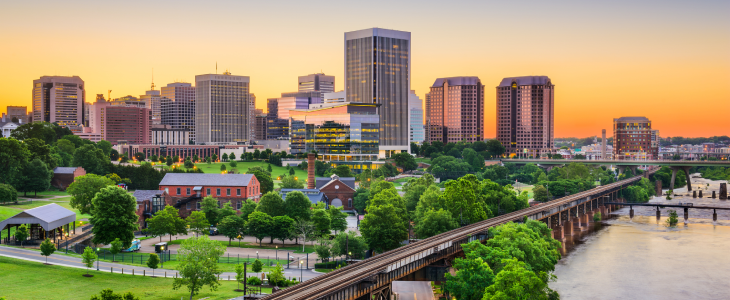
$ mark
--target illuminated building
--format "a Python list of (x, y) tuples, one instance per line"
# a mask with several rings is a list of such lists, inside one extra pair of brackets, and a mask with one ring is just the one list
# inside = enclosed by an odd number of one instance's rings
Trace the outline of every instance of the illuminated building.
[(613, 151), (615, 159), (656, 159), (658, 156), (658, 151), (657, 142), (651, 140), (658, 137), (658, 132), (652, 129), (650, 119), (643, 117), (622, 117), (614, 120), (613, 124), (614, 134), (614, 144)]
[(84, 114), (85, 96), (84, 81), (78, 76), (66, 77), (68, 76), (44, 76), (39, 79), (33, 81), (33, 97), (32, 118), (34, 122), (43, 122), (56, 123), (61, 126), (76, 126), (84, 124)]
[(161, 125), (170, 125), (172, 130), (188, 130), (190, 141), (195, 142), (195, 111), (196, 89), (189, 83), (175, 82), (161, 88), (160, 111)]
[(464, 141), (471, 142), (484, 140), (484, 87), (478, 77), (463, 77), (439, 78), (433, 84), (427, 97), (427, 102), (428, 138), (428, 142), (440, 141), (444, 143)]
[(496, 137), (503, 145), (507, 149), (507, 153), (525, 153), (536, 156), (544, 152), (549, 152), (554, 146), (554, 86), (548, 76), (525, 76), (521, 77), (504, 78), (496, 89), (497, 94), (496, 109)]

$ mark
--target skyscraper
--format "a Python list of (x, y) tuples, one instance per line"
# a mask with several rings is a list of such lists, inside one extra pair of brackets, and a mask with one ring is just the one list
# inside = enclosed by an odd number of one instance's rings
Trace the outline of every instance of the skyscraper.
[(470, 142), (480, 141), (484, 139), (484, 87), (478, 77), (472, 76), (468, 77), (438, 78), (431, 87), (427, 99), (428, 140), (429, 142), (440, 141), (444, 143), (457, 142), (464, 140)]
[(112, 105), (113, 103), (105, 101), (103, 94), (98, 94), (96, 102), (91, 105), (90, 114), (90, 126), (93, 133), (100, 134), (102, 139), (106, 140), (115, 145), (121, 142), (125, 142), (133, 144), (146, 144), (150, 143), (150, 123), (151, 113), (150, 109), (143, 107), (116, 105)]
[(293, 109), (309, 109), (309, 105), (322, 103), (322, 93), (318, 91), (305, 91), (303, 92), (294, 92), (282, 93), (280, 98), (270, 98), (267, 102), (268, 111), (267, 118), (267, 139), (289, 138), (290, 132), (290, 116), (289, 111)]
[(420, 144), (425, 140), (423, 116), (424, 111), (423, 111), (421, 99), (415, 94), (415, 91), (412, 91), (409, 95), (409, 129), (410, 141), (415, 143)]
[(407, 115), (408, 111), (408, 96), (410, 91), (411, 55), (411, 32), (374, 28), (345, 33), (344, 40), (345, 91), (347, 101), (351, 102), (374, 103), (380, 104), (378, 111), (380, 123), (379, 157), (388, 157), (397, 153), (410, 151), (409, 140), (409, 128)]
[(652, 130), (651, 121), (645, 117), (622, 117), (613, 120), (613, 129), (614, 145), (613, 149), (614, 159), (658, 159), (658, 130)]
[(65, 76), (44, 76), (39, 79), (33, 81), (33, 121), (38, 122), (56, 122), (62, 126), (77, 126), (84, 124), (84, 113), (85, 95), (84, 82), (80, 77), (76, 76), (69, 77)]
[(250, 101), (250, 80), (248, 76), (235, 76), (228, 72), (221, 74), (196, 75), (196, 88), (195, 121), (196, 144), (211, 143), (244, 142), (249, 141), (251, 132), (249, 128), (251, 116)]
[(526, 153), (530, 155), (537, 155), (554, 147), (554, 86), (548, 76), (524, 76), (520, 77), (504, 78), (496, 89), (497, 94), (496, 109), (496, 132), (497, 138), (507, 149), (507, 153)]
[(326, 75), (323, 73), (317, 73), (304, 76), (298, 76), (298, 91), (301, 92), (313, 91), (317, 91), (321, 93), (330, 93), (334, 92), (335, 81), (335, 77)]
[(151, 90), (145, 92), (145, 95), (140, 95), (140, 100), (145, 102), (146, 108), (150, 109), (152, 114), (152, 120), (151, 124), (161, 124), (161, 92), (154, 89), (154, 84), (152, 84)]
[(176, 82), (161, 88), (160, 113), (161, 124), (166, 125), (170, 125), (172, 129), (184, 129), (188, 130), (190, 139), (194, 144), (196, 142), (195, 129), (195, 118), (196, 88), (189, 83)]

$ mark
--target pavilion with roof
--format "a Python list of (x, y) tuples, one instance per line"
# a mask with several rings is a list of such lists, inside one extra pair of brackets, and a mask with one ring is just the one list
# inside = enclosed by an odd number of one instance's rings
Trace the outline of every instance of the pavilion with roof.
[(43, 240), (47, 238), (51, 239), (56, 243), (57, 239), (62, 239), (66, 233), (75, 234), (75, 229), (76, 213), (57, 204), (52, 203), (46, 205), (23, 211), (11, 217), (0, 222), (0, 230), (7, 230), (7, 236), (4, 243), (10, 243), (10, 229), (19, 227), (23, 224), (29, 224), (29, 240)]

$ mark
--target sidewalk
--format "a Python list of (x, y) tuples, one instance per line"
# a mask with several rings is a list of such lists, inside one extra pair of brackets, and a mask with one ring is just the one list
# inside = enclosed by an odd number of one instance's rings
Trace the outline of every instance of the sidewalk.
[[(98, 262), (98, 269), (102, 272), (110, 272), (122, 274), (142, 276), (151, 276), (153, 271), (152, 269), (139, 266), (135, 266), (105, 262)], [(0, 256), (2, 256), (36, 262), (45, 263), (46, 259), (40, 252), (31, 250), (14, 248), (12, 247), (0, 246)], [(53, 254), (47, 258), (49, 264), (82, 269), (87, 269), (83, 263), (81, 258), (57, 254)], [(302, 277), (305, 281), (318, 276), (322, 274), (309, 270), (289, 269), (284, 269), (284, 277)], [(177, 270), (161, 269), (156, 269), (154, 272), (155, 276), (173, 278), (177, 277)], [(220, 280), (235, 280), (236, 273), (232, 272), (225, 272), (220, 274)], [(97, 264), (96, 262), (94, 267), (88, 270), (96, 270)]]

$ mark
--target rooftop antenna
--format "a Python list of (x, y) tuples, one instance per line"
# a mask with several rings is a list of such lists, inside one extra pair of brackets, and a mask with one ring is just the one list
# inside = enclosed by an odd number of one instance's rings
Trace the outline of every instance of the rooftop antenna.
[(216, 75), (217, 73), (217, 61), (216, 63)]
[(155, 91), (153, 90), (155, 90), (154, 79), (154, 68), (152, 68), (152, 77), (151, 90)]

